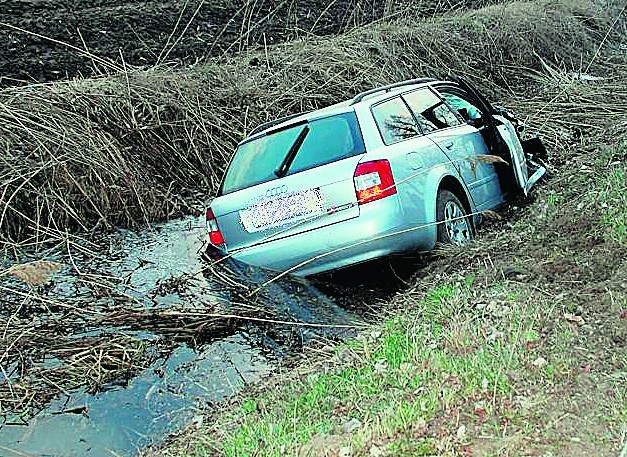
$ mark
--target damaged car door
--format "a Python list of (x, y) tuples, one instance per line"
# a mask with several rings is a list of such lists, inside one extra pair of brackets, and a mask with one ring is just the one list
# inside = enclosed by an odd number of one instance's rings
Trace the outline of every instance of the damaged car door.
[(474, 204), (479, 211), (502, 203), (503, 197), (496, 172), (493, 165), (482, 160), (482, 156), (486, 156), (489, 152), (484, 139), (479, 129), (472, 125), (465, 123), (461, 117), (457, 115), (445, 100), (429, 88), (424, 88), (407, 93), (403, 96), (412, 110), (423, 130), (432, 141), (436, 143), (452, 163), (461, 176), (469, 191)]
[[(504, 109), (495, 109), (488, 100), (473, 87), (459, 77), (451, 77), (468, 96), (468, 100), (478, 107), (482, 113), (483, 134), (491, 154), (501, 157), (510, 163), (516, 185), (522, 190), (526, 197), (531, 188), (546, 172), (546, 168), (533, 161), (532, 157), (527, 157), (531, 151), (525, 151), (519, 135), (518, 126), (520, 122)], [(533, 174), (529, 175), (528, 159), (533, 166)], [(439, 92), (447, 93), (446, 87), (437, 87)]]

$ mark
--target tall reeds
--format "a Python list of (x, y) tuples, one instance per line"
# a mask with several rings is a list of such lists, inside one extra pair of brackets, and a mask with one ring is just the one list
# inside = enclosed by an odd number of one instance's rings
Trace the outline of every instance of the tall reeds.
[(304, 111), (337, 102), (373, 86), (419, 75), (441, 75), (451, 71), (471, 79), (496, 95), (506, 96), (530, 88), (534, 83), (530, 75), (545, 63), (575, 70), (592, 58), (611, 18), (589, 1), (580, 0), (518, 2), (425, 20), (405, 18), (358, 29), (338, 37), (304, 40), (214, 60), (187, 72), (161, 67), (143, 71), (127, 71), (107, 77), (7, 89), (0, 91), (0, 239), (6, 242), (44, 240), (69, 230), (92, 231), (115, 225), (131, 226), (192, 212), (195, 203), (214, 192), (221, 174), (236, 143), (258, 123), (289, 112)]

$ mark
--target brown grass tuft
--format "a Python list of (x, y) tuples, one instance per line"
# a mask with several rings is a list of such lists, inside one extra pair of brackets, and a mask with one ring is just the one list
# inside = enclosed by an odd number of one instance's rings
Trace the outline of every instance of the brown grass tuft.
[(479, 156), (469, 157), (468, 160), (470, 161), (479, 163), (492, 164), (500, 163), (508, 165), (508, 162), (502, 158), (498, 156), (492, 155), (477, 155)]
[(53, 275), (61, 269), (62, 264), (57, 262), (51, 261), (41, 260), (13, 266), (14, 267), (9, 268), (8, 272), (25, 283), (32, 286), (36, 286), (44, 284), (50, 281)]
[(502, 216), (496, 212), (491, 210), (486, 210), (481, 212), (481, 215), (487, 219), (492, 220), (501, 220), (502, 218)]

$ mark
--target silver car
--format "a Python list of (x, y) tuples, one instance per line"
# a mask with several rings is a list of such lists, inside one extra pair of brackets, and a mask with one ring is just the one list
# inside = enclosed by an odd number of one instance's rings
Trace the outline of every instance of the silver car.
[(526, 192), (546, 171), (532, 156), (545, 152), (539, 140), (521, 142), (519, 135), (523, 126), (504, 109), (495, 109), (480, 93), (460, 79), (452, 81), (416, 79), (370, 90), (350, 100), (319, 110), (278, 120), (259, 127), (240, 143), (228, 167), (217, 196), (206, 213), (210, 249), (248, 264), (305, 276), (407, 251), (429, 251), (439, 242), (463, 245), (473, 239), (474, 228), (482, 221), (482, 213), (504, 203), (506, 196), (516, 191)]

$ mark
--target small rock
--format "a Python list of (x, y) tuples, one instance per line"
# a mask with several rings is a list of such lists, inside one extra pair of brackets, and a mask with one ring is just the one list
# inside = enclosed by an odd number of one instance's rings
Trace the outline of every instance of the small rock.
[(538, 368), (542, 368), (548, 365), (548, 361), (544, 358), (543, 357), (539, 357), (531, 363)]
[(504, 337), (504, 333), (500, 331), (493, 329), (493, 330), (489, 336), (488, 334), (487, 341), (490, 342), (494, 342), (498, 339), (502, 339)]
[(387, 370), (388, 366), (387, 361), (388, 360), (382, 359), (375, 363), (374, 370), (374, 372), (379, 375), (384, 374)]
[(521, 277), (525, 276), (525, 272), (521, 269), (515, 266), (507, 266), (502, 269), (502, 274), (505, 279), (517, 279)]
[[(309, 442), (304, 444), (299, 450), (298, 457), (315, 457), (331, 455), (337, 456), (344, 442), (344, 438), (340, 435), (327, 435), (318, 433), (311, 438)], [(287, 455), (284, 448), (280, 450), (280, 455)]]
[(370, 449), (370, 451), (369, 453), (371, 457), (380, 457), (384, 455), (383, 451), (377, 446), (373, 444)]
[(352, 454), (351, 449), (350, 447), (346, 446), (341, 448), (340, 448), (339, 452), (338, 457), (351, 457)]
[(191, 421), (194, 426), (199, 429), (202, 427), (204, 420), (203, 416), (201, 415), (197, 415), (193, 417), (192, 421)]
[(347, 363), (351, 362), (356, 359), (356, 356), (353, 350), (349, 348), (344, 347), (342, 348), (341, 348), (337, 354), (337, 357), (338, 361)]
[(380, 338), (382, 334), (382, 332), (377, 330), (372, 330), (370, 334), (370, 339), (372, 340), (376, 340)]
[(461, 425), (458, 429), (456, 435), (458, 440), (464, 440), (466, 436), (466, 427), (465, 425)]
[(358, 420), (359, 419), (353, 418), (343, 425), (343, 429), (345, 433), (350, 434), (361, 427), (362, 423)]
[(426, 431), (427, 427), (427, 423), (425, 419), (421, 417), (417, 419), (416, 419), (412, 425), (412, 430), (422, 433), (422, 432)]
[(568, 321), (572, 323), (574, 323), (580, 326), (585, 324), (585, 322), (583, 318), (579, 315), (574, 314), (570, 313), (564, 313), (564, 318)]

